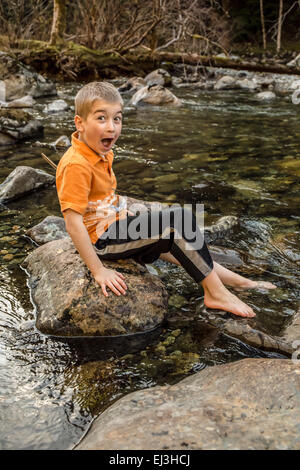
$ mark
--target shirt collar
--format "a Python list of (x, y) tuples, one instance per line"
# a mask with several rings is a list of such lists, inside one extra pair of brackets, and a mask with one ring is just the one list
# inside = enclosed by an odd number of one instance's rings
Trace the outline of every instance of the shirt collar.
[(105, 155), (100, 155), (98, 154), (86, 144), (78, 139), (79, 132), (77, 131), (72, 134), (72, 145), (75, 149), (79, 151), (81, 155), (85, 157), (92, 165), (97, 165), (95, 164), (102, 160), (104, 161), (108, 161), (110, 159), (106, 158), (112, 154), (112, 151), (108, 152), (105, 157)]

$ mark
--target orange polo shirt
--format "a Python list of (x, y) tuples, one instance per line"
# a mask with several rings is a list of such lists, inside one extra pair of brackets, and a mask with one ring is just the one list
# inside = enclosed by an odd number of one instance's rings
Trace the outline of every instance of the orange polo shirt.
[(123, 210), (119, 213), (114, 210), (113, 206), (118, 207), (119, 203), (119, 197), (115, 194), (117, 183), (112, 167), (113, 160), (114, 156), (112, 151), (108, 152), (105, 157), (100, 156), (96, 153), (83, 142), (78, 140), (78, 132), (72, 133), (72, 145), (63, 156), (58, 165), (56, 175), (56, 184), (59, 201), (63, 215), (65, 210), (70, 209), (81, 214), (93, 245), (111, 223), (120, 218), (127, 217), (127, 211)]

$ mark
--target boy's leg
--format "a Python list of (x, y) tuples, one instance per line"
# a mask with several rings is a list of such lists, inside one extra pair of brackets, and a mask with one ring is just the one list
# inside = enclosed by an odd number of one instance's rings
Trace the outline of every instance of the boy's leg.
[[(276, 286), (270, 282), (264, 281), (253, 281), (233, 272), (214, 261), (214, 267), (215, 271), (224, 285), (239, 289), (253, 289), (257, 288), (272, 289), (276, 288)], [(171, 263), (180, 266), (182, 266), (170, 252), (168, 253), (164, 253), (160, 255), (160, 259)]]
[[(201, 283), (204, 289), (204, 302), (207, 307), (225, 310), (240, 316), (255, 316), (253, 310), (225, 288), (213, 267), (213, 262), (193, 214), (185, 209), (178, 208), (159, 211), (159, 225), (154, 220), (153, 213), (145, 213), (115, 222), (108, 230), (105, 236), (100, 237), (95, 246), (99, 256), (104, 259), (115, 259), (133, 257), (139, 261), (146, 263), (152, 262), (159, 257), (161, 253), (171, 252), (174, 258), (178, 261), (197, 283)], [(138, 221), (141, 225), (148, 224), (147, 236), (143, 238), (130, 233), (130, 224)], [(185, 236), (184, 216), (192, 223), (191, 232), (195, 234), (193, 241)], [(190, 249), (193, 243), (198, 238), (198, 249)], [(164, 227), (163, 216), (170, 216), (168, 223)], [(175, 222), (182, 215), (182, 223)], [(172, 212), (169, 215), (166, 211)]]

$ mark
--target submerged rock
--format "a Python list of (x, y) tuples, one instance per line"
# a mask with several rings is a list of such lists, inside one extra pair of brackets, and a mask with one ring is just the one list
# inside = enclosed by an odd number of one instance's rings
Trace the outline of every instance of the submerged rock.
[(12, 171), (0, 186), (0, 201), (5, 202), (16, 199), (30, 192), (55, 183), (55, 177), (41, 170), (25, 166), (18, 166)]
[(29, 114), (24, 111), (20, 109), (11, 109), (5, 108), (0, 110), (0, 145), (9, 145), (14, 144), (27, 138), (32, 138), (43, 133), (43, 126), (41, 121), (32, 118)]
[(152, 105), (173, 105), (177, 106), (181, 105), (181, 101), (169, 90), (159, 85), (155, 85), (151, 86), (146, 86), (138, 90), (131, 99), (130, 104), (134, 106), (146, 103)]
[(245, 359), (232, 363), (209, 367), (186, 378), (175, 385), (158, 386), (128, 394), (116, 402), (95, 419), (87, 433), (75, 449), (79, 450), (106, 449), (129, 450), (172, 449), (208, 449), (254, 449), (298, 449), (300, 444), (298, 429), (300, 414), (300, 381), (299, 368), (289, 360), (267, 359)]
[(61, 239), (69, 236), (65, 227), (65, 222), (62, 217), (52, 216), (47, 216), (43, 221), (30, 229), (25, 233), (29, 238), (39, 245), (47, 243), (51, 241)]
[(203, 321), (219, 329), (220, 331), (238, 339), (251, 346), (268, 351), (272, 351), (284, 354), (290, 356), (293, 352), (293, 348), (292, 341), (289, 341), (287, 337), (272, 336), (260, 330), (256, 323), (257, 322), (256, 318), (252, 319), (233, 316), (233, 319), (227, 312), (208, 309), (203, 305), (197, 305), (197, 312)]
[(125, 275), (125, 281), (128, 288), (125, 296), (118, 296), (108, 290), (110, 295), (106, 298), (103, 294), (101, 288), (92, 277), (89, 271), (77, 252), (70, 238), (66, 238), (50, 242), (36, 249), (25, 259), (23, 266), (29, 274), (29, 283), (32, 299), (37, 308), (37, 319), (36, 326), (42, 333), (60, 336), (109, 336), (122, 335), (148, 331), (156, 327), (163, 321), (167, 311), (168, 295), (161, 280), (156, 276), (150, 274), (146, 268), (131, 260), (112, 262), (103, 261), (104, 265), (108, 268), (117, 270)]

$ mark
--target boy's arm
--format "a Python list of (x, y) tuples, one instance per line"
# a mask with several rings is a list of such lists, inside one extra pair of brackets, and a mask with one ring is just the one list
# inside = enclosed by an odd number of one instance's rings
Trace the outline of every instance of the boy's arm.
[(71, 209), (67, 209), (64, 213), (65, 217), (66, 229), (81, 257), (93, 275), (96, 281), (101, 287), (104, 294), (107, 298), (108, 294), (106, 290), (106, 286), (110, 288), (116, 295), (124, 294), (125, 296), (127, 287), (124, 281), (124, 276), (116, 271), (105, 268), (96, 253), (94, 249), (83, 221), (82, 215), (76, 212)]

